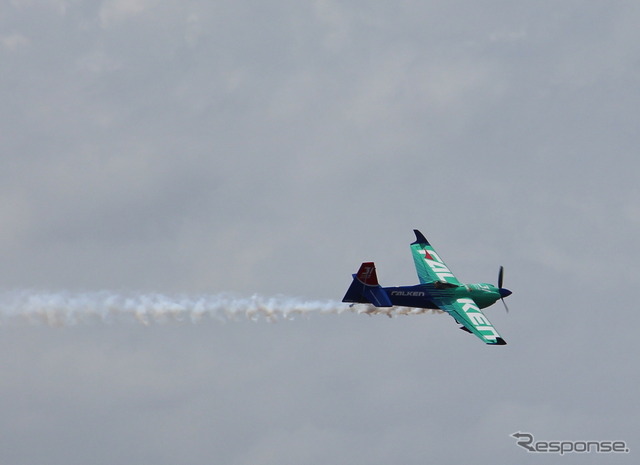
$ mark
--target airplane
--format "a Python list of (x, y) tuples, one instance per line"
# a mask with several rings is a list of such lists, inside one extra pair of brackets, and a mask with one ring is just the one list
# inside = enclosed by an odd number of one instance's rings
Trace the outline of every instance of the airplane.
[(480, 309), (492, 305), (501, 299), (508, 313), (508, 308), (504, 299), (513, 293), (509, 290), (503, 287), (504, 268), (500, 266), (497, 287), (489, 283), (463, 284), (458, 280), (435, 251), (423, 234), (418, 230), (414, 230), (416, 240), (410, 245), (420, 284), (411, 286), (391, 287), (383, 287), (379, 285), (374, 262), (362, 263), (344, 297), (342, 302), (356, 304), (356, 303), (371, 304), (381, 308), (397, 306), (425, 309), (439, 309), (452, 316), (461, 329), (476, 336), (488, 345), (503, 345), (507, 344)]

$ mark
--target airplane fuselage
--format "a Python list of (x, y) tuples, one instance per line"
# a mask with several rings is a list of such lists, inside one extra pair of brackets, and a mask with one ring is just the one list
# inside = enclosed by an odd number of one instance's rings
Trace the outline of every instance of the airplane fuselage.
[(434, 309), (440, 308), (437, 302), (461, 299), (461, 298), (472, 299), (479, 308), (485, 308), (493, 304), (501, 298), (500, 291), (496, 286), (486, 283), (439, 286), (440, 283), (430, 283), (410, 286), (388, 287), (383, 288), (389, 297), (394, 306), (413, 307), (419, 308)]

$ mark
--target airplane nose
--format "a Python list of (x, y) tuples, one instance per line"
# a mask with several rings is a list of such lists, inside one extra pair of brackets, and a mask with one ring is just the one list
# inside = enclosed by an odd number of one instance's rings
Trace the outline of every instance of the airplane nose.
[(509, 290), (505, 288), (501, 288), (500, 287), (499, 292), (502, 298), (507, 297), (512, 294), (512, 291)]

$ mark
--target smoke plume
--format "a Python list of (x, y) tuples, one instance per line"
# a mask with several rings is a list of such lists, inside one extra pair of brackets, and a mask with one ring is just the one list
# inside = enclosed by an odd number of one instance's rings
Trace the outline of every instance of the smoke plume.
[(157, 293), (120, 293), (105, 291), (83, 293), (16, 291), (0, 294), (0, 317), (2, 322), (29, 323), (63, 326), (95, 322), (106, 323), (116, 323), (124, 321), (136, 321), (145, 325), (168, 322), (196, 322), (206, 319), (223, 321), (247, 319), (256, 321), (262, 319), (272, 322), (282, 319), (291, 319), (297, 316), (309, 316), (315, 314), (340, 314), (346, 312), (365, 313), (370, 315), (385, 314), (389, 317), (430, 312), (430, 310), (401, 307), (379, 308), (364, 304), (350, 305), (332, 300), (318, 301), (282, 296), (269, 297), (259, 296), (245, 297), (223, 294), (192, 296), (184, 295), (168, 295)]

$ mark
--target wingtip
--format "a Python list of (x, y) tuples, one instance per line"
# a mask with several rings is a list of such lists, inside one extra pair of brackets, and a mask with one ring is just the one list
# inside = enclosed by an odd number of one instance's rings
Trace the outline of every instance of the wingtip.
[(414, 244), (421, 244), (430, 245), (428, 241), (425, 237), (419, 230), (415, 229), (413, 230), (416, 237), (416, 242), (415, 240)]
[(496, 340), (495, 345), (505, 345), (507, 344), (505, 340), (503, 338), (499, 337)]

